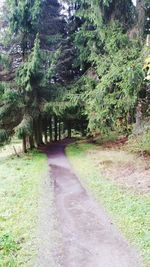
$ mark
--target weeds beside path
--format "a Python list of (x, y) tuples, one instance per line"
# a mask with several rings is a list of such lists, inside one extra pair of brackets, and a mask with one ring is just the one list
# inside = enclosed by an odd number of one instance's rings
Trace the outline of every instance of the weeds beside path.
[(75, 170), (79, 174), (81, 181), (88, 190), (91, 191), (98, 201), (104, 204), (105, 208), (108, 210), (112, 217), (114, 222), (118, 225), (127, 238), (136, 246), (144, 257), (145, 265), (148, 267), (150, 263), (150, 257), (149, 253), (150, 249), (150, 223), (149, 221), (150, 213), (149, 209), (150, 205), (150, 198), (148, 194), (144, 194), (137, 193), (128, 189), (130, 188), (123, 187), (114, 181), (105, 177), (102, 174), (95, 164), (95, 162), (88, 151), (93, 151), (97, 149), (96, 146), (89, 144), (73, 144), (68, 146), (66, 150), (68, 156)]

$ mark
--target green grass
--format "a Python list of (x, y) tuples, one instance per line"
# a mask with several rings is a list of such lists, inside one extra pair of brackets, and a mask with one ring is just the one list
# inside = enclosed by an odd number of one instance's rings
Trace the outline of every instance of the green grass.
[(79, 175), (83, 184), (88, 190), (92, 192), (95, 197), (99, 202), (103, 204), (111, 216), (113, 220), (118, 226), (124, 234), (128, 240), (138, 248), (145, 261), (145, 266), (150, 266), (150, 231), (150, 196), (144, 195), (136, 194), (124, 188), (124, 189), (110, 180), (105, 179), (100, 173), (100, 170), (94, 166), (94, 163), (90, 157), (85, 153), (91, 149), (95, 149), (95, 146), (90, 144), (74, 144), (68, 146), (66, 150), (68, 156), (74, 168)]
[(13, 267), (28, 266), (28, 264), (34, 257), (36, 253), (36, 235), (37, 227), (38, 205), (39, 193), (43, 175), (44, 170), (46, 167), (46, 157), (42, 154), (37, 152), (33, 152), (18, 158), (14, 156), (3, 158), (0, 161), (0, 267)]

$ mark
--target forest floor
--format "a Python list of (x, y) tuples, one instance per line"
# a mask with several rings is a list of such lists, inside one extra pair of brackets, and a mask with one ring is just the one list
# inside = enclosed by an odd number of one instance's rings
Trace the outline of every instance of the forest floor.
[[(53, 144), (47, 147), (48, 160), (51, 171), (51, 175), (54, 180), (54, 186), (57, 214), (58, 212), (58, 221), (61, 233), (62, 242), (63, 246), (63, 250), (59, 250), (55, 255), (57, 262), (54, 266), (76, 267), (76, 266), (80, 267), (97, 267), (101, 266), (105, 267), (134, 267), (143, 266), (140, 262), (138, 254), (134, 248), (128, 244), (121, 231), (117, 229), (111, 218), (100, 203), (98, 204), (94, 197), (90, 195), (89, 190), (87, 192), (80, 182), (68, 160), (65, 154), (66, 141), (61, 143)], [(80, 165), (78, 161), (75, 164), (75, 169), (79, 171), (79, 169), (82, 164), (82, 160), (80, 151), (76, 145), (70, 145), (67, 150), (72, 162), (73, 162), (70, 152), (72, 148), (76, 148), (78, 150), (76, 155), (78, 160), (80, 160)], [(41, 257), (41, 261), (40, 266), (49, 266), (44, 264), (44, 257)], [(88, 165), (87, 171), (92, 166)], [(95, 174), (93, 171), (93, 177)], [(92, 183), (95, 182), (91, 180)]]

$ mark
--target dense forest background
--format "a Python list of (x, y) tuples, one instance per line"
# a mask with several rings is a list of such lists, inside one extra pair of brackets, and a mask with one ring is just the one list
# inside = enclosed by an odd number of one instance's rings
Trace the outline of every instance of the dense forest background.
[(48, 141), (57, 140), (67, 131), (67, 136), (71, 137), (72, 128), (84, 135), (93, 136), (97, 134), (108, 133), (114, 131), (127, 135), (133, 134), (137, 135), (144, 134), (146, 139), (150, 137), (149, 131), (150, 101), (150, 4), (148, 0), (137, 0), (136, 6), (131, 0), (70, 0), (66, 1), (48, 0), (6, 0), (1, 2), (0, 35), (0, 141), (1, 145), (9, 141), (11, 137), (15, 135), (23, 140), (23, 149), (25, 153), (28, 146), (32, 148)]

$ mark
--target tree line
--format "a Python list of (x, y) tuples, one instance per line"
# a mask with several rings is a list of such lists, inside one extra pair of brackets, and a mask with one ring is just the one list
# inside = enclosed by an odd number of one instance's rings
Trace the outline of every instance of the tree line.
[(0, 116), (0, 143), (6, 143), (14, 134), (22, 139), (24, 152), (27, 152), (27, 143), (32, 148), (48, 141), (61, 139), (67, 129), (67, 136), (71, 138), (71, 130), (75, 129), (83, 135), (99, 132), (109, 132), (117, 129), (121, 132), (129, 134), (133, 131), (133, 125), (135, 124), (135, 132), (140, 133), (145, 118), (149, 119), (150, 87), (149, 79), (150, 29), (150, 4), (147, 0), (137, 1), (136, 8), (130, 0), (96, 0), (91, 1), (85, 0), (64, 0), (67, 4), (67, 10), (63, 13), (61, 4), (56, 0), (43, 1), (37, 0), (5, 0), (0, 21), (1, 26), (0, 37)]

